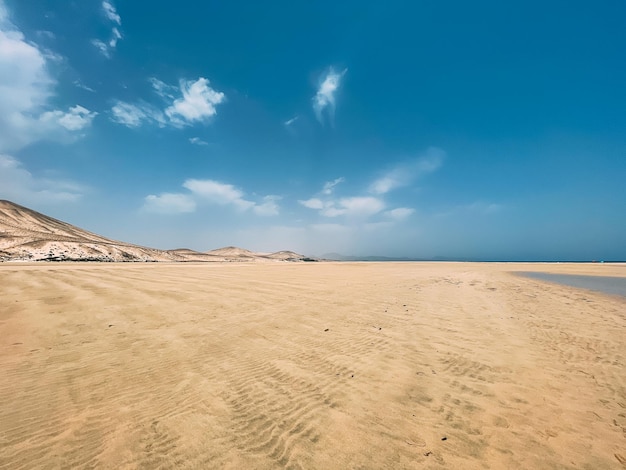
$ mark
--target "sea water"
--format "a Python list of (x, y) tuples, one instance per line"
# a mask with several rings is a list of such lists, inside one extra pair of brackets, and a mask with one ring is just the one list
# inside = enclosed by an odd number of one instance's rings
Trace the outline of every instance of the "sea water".
[(622, 296), (626, 297), (626, 277), (591, 276), (581, 275), (573, 275), (557, 274), (537, 272), (523, 272), (519, 274), (532, 278), (547, 281), (578, 288), (582, 288), (609, 294)]

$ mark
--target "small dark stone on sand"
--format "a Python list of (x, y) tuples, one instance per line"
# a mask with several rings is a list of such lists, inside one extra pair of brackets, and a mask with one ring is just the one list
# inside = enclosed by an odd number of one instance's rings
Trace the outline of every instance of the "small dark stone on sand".
[(354, 374), (352, 374), (351, 377), (352, 379), (354, 376)]
[(445, 436), (441, 438), (442, 441), (446, 441), (447, 440), (447, 436), (446, 438)]
[(108, 326), (109, 328), (115, 325), (112, 324), (109, 324)]
[(329, 331), (329, 328), (327, 328), (324, 330), (325, 332)]
[(382, 330), (381, 326), (380, 328), (379, 326), (379, 330)]

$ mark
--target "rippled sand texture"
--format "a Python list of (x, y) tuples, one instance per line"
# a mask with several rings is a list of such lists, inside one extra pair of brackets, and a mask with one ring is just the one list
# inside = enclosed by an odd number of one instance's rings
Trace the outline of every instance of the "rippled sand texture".
[[(465, 468), (624, 468), (626, 459), (626, 300), (510, 275), (508, 271), (550, 270), (550, 266), (434, 263), (303, 264), (154, 264), (0, 265), (0, 469), (63, 468)], [(624, 266), (593, 266), (584, 268), (605, 275), (626, 275)]]

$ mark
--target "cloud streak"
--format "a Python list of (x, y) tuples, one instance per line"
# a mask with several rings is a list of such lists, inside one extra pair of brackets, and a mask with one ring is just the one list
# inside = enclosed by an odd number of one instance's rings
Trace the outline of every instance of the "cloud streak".
[(161, 127), (170, 126), (177, 128), (193, 125), (198, 122), (206, 121), (217, 114), (217, 106), (225, 102), (226, 98), (225, 94), (216, 90), (209, 86), (209, 81), (205, 78), (201, 77), (194, 81), (181, 80), (178, 88), (167, 84), (155, 78), (150, 79), (154, 92), (167, 103), (164, 109), (160, 109), (150, 104), (143, 102), (130, 103), (118, 100), (111, 109), (111, 120), (131, 128), (135, 128), (145, 124), (155, 124)]
[(101, 54), (107, 58), (111, 58), (113, 52), (116, 48), (118, 43), (123, 37), (119, 27), (121, 26), (121, 18), (112, 3), (108, 0), (104, 0), (101, 5), (101, 10), (106, 19), (112, 24), (110, 38), (106, 42), (99, 39), (94, 39), (90, 42), (99, 50)]
[(125, 125), (130, 128), (135, 128), (139, 127), (145, 123), (153, 122), (162, 127), (167, 123), (162, 112), (156, 108), (146, 103), (139, 103), (135, 104), (119, 101), (111, 108), (111, 120), (119, 124)]
[(84, 186), (71, 181), (39, 177), (34, 175), (23, 167), (22, 163), (14, 157), (0, 154), (0, 197), (17, 201), (23, 204), (65, 203), (74, 202), (80, 199), (86, 190)]
[(340, 72), (336, 72), (331, 67), (319, 84), (316, 94), (313, 98), (313, 110), (318, 121), (322, 124), (324, 124), (324, 114), (328, 117), (329, 122), (333, 125), (336, 105), (336, 94), (341, 84), (342, 79), (347, 71), (347, 68)]
[(406, 207), (389, 207), (387, 194), (402, 187), (408, 186), (416, 179), (436, 171), (442, 164), (445, 157), (445, 151), (431, 146), (423, 155), (410, 161), (397, 165), (384, 173), (368, 185), (366, 194), (358, 194), (346, 197), (338, 197), (334, 195), (335, 189), (338, 185), (345, 182), (345, 178), (341, 177), (326, 182), (318, 193), (307, 199), (297, 201), (301, 206), (317, 211), (320, 216), (328, 218), (344, 217), (363, 221), (374, 216), (383, 216), (382, 220), (371, 223), (385, 226), (405, 220), (415, 212), (414, 208)]
[(189, 138), (189, 142), (192, 144), (200, 146), (206, 146), (210, 145), (205, 141), (198, 137), (191, 137), (193, 138)]
[(162, 193), (158, 195), (151, 194), (144, 198), (143, 210), (150, 212), (165, 214), (187, 213), (196, 211), (199, 204), (208, 204), (233, 207), (238, 212), (242, 213), (250, 211), (256, 215), (266, 217), (279, 215), (280, 209), (278, 202), (281, 197), (273, 195), (264, 196), (258, 202), (247, 198), (244, 191), (231, 184), (209, 179), (187, 179), (182, 185), (189, 193)]
[(176, 193), (163, 193), (159, 195), (149, 195), (145, 197), (143, 209), (148, 212), (167, 214), (188, 213), (196, 211), (196, 202), (192, 197), (186, 194)]
[(231, 184), (223, 183), (213, 180), (207, 180), (187, 179), (182, 186), (191, 191), (196, 196), (209, 202), (221, 205), (233, 205), (239, 210), (245, 211), (255, 206), (255, 203), (244, 198), (244, 193)]
[(385, 173), (371, 184), (369, 188), (369, 192), (378, 195), (382, 195), (401, 187), (407, 186), (420, 177), (433, 172), (440, 168), (445, 158), (445, 151), (434, 147), (431, 147), (421, 156), (413, 160), (395, 167)]

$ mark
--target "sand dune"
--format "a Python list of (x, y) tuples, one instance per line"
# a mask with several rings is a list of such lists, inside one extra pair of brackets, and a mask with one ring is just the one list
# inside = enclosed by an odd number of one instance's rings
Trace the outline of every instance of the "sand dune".
[[(494, 468), (623, 468), (626, 457), (626, 329), (626, 300), (515, 276), (507, 271), (548, 270), (554, 266), (451, 263), (75, 264), (16, 265), (0, 264), (0, 459), (1, 469), (62, 468)], [(584, 270), (626, 276), (624, 266), (585, 266)], [(562, 272), (581, 270), (580, 266), (560, 265)]]
[(9, 201), (0, 200), (0, 261), (64, 261), (149, 262), (183, 262), (266, 261), (274, 260), (287, 261), (304, 261), (310, 259), (292, 252), (292, 256), (287, 258), (279, 254), (266, 255), (235, 247), (228, 247), (204, 253), (184, 248), (172, 250), (160, 250), (109, 239), (19, 205)]

